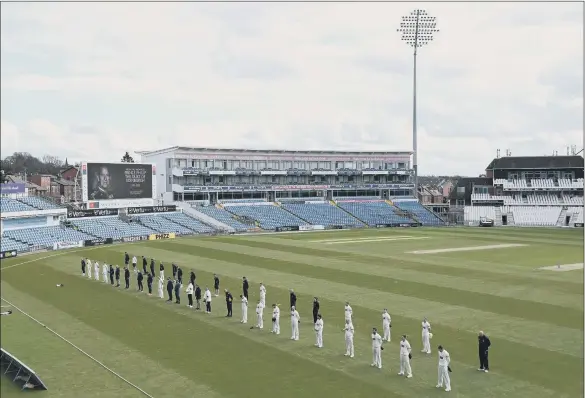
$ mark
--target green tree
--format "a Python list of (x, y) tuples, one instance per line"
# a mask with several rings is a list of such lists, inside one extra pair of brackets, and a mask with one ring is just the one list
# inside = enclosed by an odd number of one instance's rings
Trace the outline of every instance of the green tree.
[(128, 151), (127, 150), (121, 160), (121, 162), (126, 163), (134, 163), (134, 159), (130, 155)]

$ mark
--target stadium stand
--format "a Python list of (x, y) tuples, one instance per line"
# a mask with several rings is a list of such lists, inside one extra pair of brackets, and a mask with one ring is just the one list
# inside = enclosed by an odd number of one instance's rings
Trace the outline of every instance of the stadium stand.
[(313, 225), (322, 225), (326, 228), (336, 226), (359, 227), (365, 226), (365, 224), (338, 207), (326, 202), (322, 203), (309, 203), (305, 204), (293, 203), (284, 203), (280, 206), (286, 210), (301, 219)]
[(468, 223), (478, 224), (482, 219), (495, 220), (496, 216), (495, 207), (489, 206), (467, 206), (464, 211), (465, 215), (465, 221)]
[(23, 197), (16, 199), (25, 204), (30, 206), (35, 209), (44, 210), (58, 209), (61, 208), (48, 200), (40, 197), (30, 196), (28, 197)]
[(25, 243), (17, 241), (9, 237), (8, 237), (5, 233), (0, 241), (0, 252), (3, 252), (16, 250), (19, 252), (24, 252), (28, 251), (29, 247), (29, 245)]
[(173, 233), (181, 235), (186, 235), (193, 234), (194, 231), (176, 223), (160, 215), (142, 215), (140, 216), (135, 216), (130, 218), (132, 219), (148, 228), (161, 233)]
[(32, 211), (36, 210), (35, 208), (17, 200), (12, 199), (8, 198), (2, 198), (0, 201), (0, 210), (2, 213), (15, 212), (19, 212)]
[(52, 249), (54, 243), (66, 241), (80, 241), (93, 239), (96, 237), (90, 234), (78, 231), (58, 225), (56, 226), (51, 226), (32, 228), (26, 228), (4, 231), (3, 237), (4, 236), (14, 241), (33, 247), (40, 247), (48, 249)]
[(161, 214), (162, 217), (167, 219), (192, 231), (191, 233), (196, 233), (200, 234), (211, 233), (215, 231), (215, 229), (183, 213), (177, 213), (167, 213)]
[(225, 209), (235, 215), (255, 220), (262, 229), (267, 230), (274, 230), (278, 228), (309, 225), (307, 222), (288, 212), (273, 204), (263, 205), (239, 206), (241, 205), (226, 206)]
[(369, 226), (373, 226), (403, 224), (413, 224), (416, 222), (404, 215), (397, 215), (394, 207), (384, 201), (373, 201), (371, 202), (337, 202), (338, 206), (347, 212), (353, 215)]
[(399, 209), (409, 213), (413, 214), (416, 219), (424, 226), (428, 226), (441, 225), (445, 222), (437, 216), (437, 215), (426, 208), (422, 205), (416, 200), (396, 200), (392, 203)]
[(103, 239), (107, 238), (120, 239), (141, 236), (146, 236), (157, 233), (157, 231), (139, 224), (137, 223), (126, 223), (116, 217), (102, 217), (94, 219), (71, 220), (71, 224), (75, 226), (78, 230), (90, 235)]
[(223, 208), (218, 208), (214, 206), (206, 206), (202, 207), (196, 207), (197, 211), (198, 211), (227, 225), (233, 228), (238, 232), (244, 232), (252, 228), (252, 227), (237, 220), (235, 215), (227, 211)]
[(514, 225), (519, 226), (556, 226), (563, 208), (559, 206), (548, 206), (544, 207), (536, 206), (511, 206), (502, 208), (502, 213), (513, 214)]

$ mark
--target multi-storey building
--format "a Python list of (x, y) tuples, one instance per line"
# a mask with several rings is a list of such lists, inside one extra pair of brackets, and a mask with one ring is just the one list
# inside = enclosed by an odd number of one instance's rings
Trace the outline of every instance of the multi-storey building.
[(157, 192), (161, 192), (161, 199), (166, 203), (172, 201), (215, 201), (225, 199), (261, 198), (271, 200), (288, 197), (316, 197), (329, 198), (341, 196), (377, 196), (384, 198), (413, 196), (412, 170), (410, 163), (411, 152), (364, 152), (260, 150), (173, 147), (159, 150), (138, 152), (142, 162), (155, 164), (157, 172)]

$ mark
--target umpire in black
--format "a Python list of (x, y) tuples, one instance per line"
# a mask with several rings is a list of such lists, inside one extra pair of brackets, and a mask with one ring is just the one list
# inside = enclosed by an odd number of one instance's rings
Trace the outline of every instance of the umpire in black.
[(290, 289), (290, 308), (295, 307), (296, 307), (296, 303), (297, 299), (296, 295), (293, 289)]
[(142, 256), (143, 273), (146, 274), (147, 272), (147, 264), (148, 262), (146, 257), (144, 256)]
[(149, 296), (152, 295), (152, 289), (153, 279), (153, 275), (149, 273), (147, 275), (147, 280), (148, 294)]
[(172, 302), (173, 296), (173, 282), (170, 276), (167, 279), (167, 292), (169, 297), (167, 301)]
[(143, 274), (139, 271), (138, 270), (137, 281), (138, 287), (138, 291), (143, 291)]
[(180, 304), (180, 294), (181, 284), (179, 280), (176, 280), (175, 283), (175, 287), (174, 289), (175, 293), (175, 297), (176, 301), (175, 302), (176, 304)]
[(114, 267), (115, 266), (111, 265), (109, 267), (109, 272), (110, 282), (113, 287), (114, 284), (114, 278), (115, 272)]
[(479, 358), (480, 364), (479, 371), (489, 372), (488, 350), (491, 345), (490, 339), (485, 335), (483, 331), (479, 331), (478, 338)]
[(125, 288), (125, 289), (129, 289), (130, 281), (129, 283), (130, 277), (130, 272), (127, 266), (125, 266), (124, 269)]
[(196, 306), (196, 310), (200, 310), (200, 303), (202, 295), (201, 292), (201, 288), (197, 285), (195, 285), (195, 294)]
[(151, 270), (150, 274), (154, 277), (155, 273), (155, 260), (153, 259), (151, 259), (150, 268), (150, 272)]
[(243, 292), (243, 296), (247, 299), (248, 299), (248, 294), (249, 284), (247, 279), (244, 275), (243, 279), (242, 288)]
[(314, 323), (316, 323), (319, 312), (320, 306), (319, 302), (317, 297), (314, 297), (313, 306), (313, 315)]
[(190, 272), (190, 283), (192, 283), (195, 287), (196, 277), (195, 273), (192, 269)]
[(180, 266), (178, 266), (177, 269), (177, 279), (180, 284), (182, 284), (183, 280), (182, 281), (183, 272)]
[(120, 285), (120, 270), (118, 265), (116, 265), (115, 272), (116, 287), (119, 287)]
[(226, 289), (225, 288), (226, 303), (227, 309), (227, 313), (226, 317), (232, 317), (233, 297), (231, 293)]

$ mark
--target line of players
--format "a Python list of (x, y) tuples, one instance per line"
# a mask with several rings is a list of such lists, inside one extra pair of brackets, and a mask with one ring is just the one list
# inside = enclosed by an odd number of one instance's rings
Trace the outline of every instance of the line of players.
[[(391, 317), (385, 308), (382, 314), (383, 337), (379, 334), (377, 328), (373, 328), (371, 336), (373, 359), (371, 367), (382, 368), (382, 357), (381, 352), (384, 348), (383, 343), (391, 341)], [(445, 387), (445, 391), (451, 391), (450, 376), (450, 354), (439, 344), (438, 383), (436, 387), (441, 388)], [(353, 309), (347, 301), (344, 310), (345, 325), (342, 330), (345, 335), (346, 357), (354, 358), (354, 342)], [(150, 260), (150, 273), (147, 268), (148, 262), (147, 257), (142, 257), (143, 270), (137, 269), (137, 258), (133, 255), (132, 262), (133, 271), (137, 277), (138, 291), (143, 291), (143, 271), (147, 278), (148, 294), (151, 295), (155, 266), (155, 259)], [(400, 370), (398, 375), (412, 378), (411, 362), (412, 356), (412, 348), (406, 336), (402, 334), (400, 344)], [(168, 301), (173, 301), (173, 291), (175, 294), (175, 303), (180, 304), (180, 293), (182, 285), (182, 269), (173, 263), (172, 267), (173, 279), (169, 276), (167, 280)], [(323, 347), (323, 339), (324, 321), (320, 311), (320, 303), (316, 296), (313, 300), (313, 324), (316, 340), (315, 345), (318, 349)], [(290, 294), (291, 340), (299, 340), (299, 327), (301, 318), (296, 307), (297, 296), (292, 288)], [(199, 310), (202, 296), (200, 287), (195, 283), (195, 273), (191, 270), (189, 283), (186, 289), (189, 308), (194, 308), (193, 295), (197, 304), (195, 309)], [(263, 329), (264, 309), (266, 305), (266, 287), (260, 282), (259, 291), (259, 299), (256, 306), (256, 324), (249, 329)], [(109, 265), (104, 262), (101, 269), (104, 283), (120, 286), (120, 266)], [(81, 265), (82, 275), (92, 279), (92, 270), (95, 278), (99, 281), (100, 266), (97, 260), (93, 263), (88, 258), (81, 258)], [(430, 340), (432, 336), (430, 322), (425, 317), (422, 322), (422, 353), (431, 355)], [(249, 284), (247, 278), (243, 276), (241, 302), (242, 324), (248, 324), (248, 296)], [(278, 304), (272, 304), (272, 328), (270, 332), (279, 335), (280, 331), (280, 308)], [(164, 299), (164, 266), (161, 262), (159, 266), (158, 289), (158, 296)], [(129, 267), (130, 256), (125, 252), (124, 257), (124, 271), (125, 289), (129, 289), (130, 272)], [(211, 314), (212, 294), (207, 286), (203, 295), (206, 314)], [(233, 295), (225, 288), (227, 312), (226, 317), (232, 317)], [(219, 277), (214, 273), (214, 283), (215, 297), (219, 297)]]

